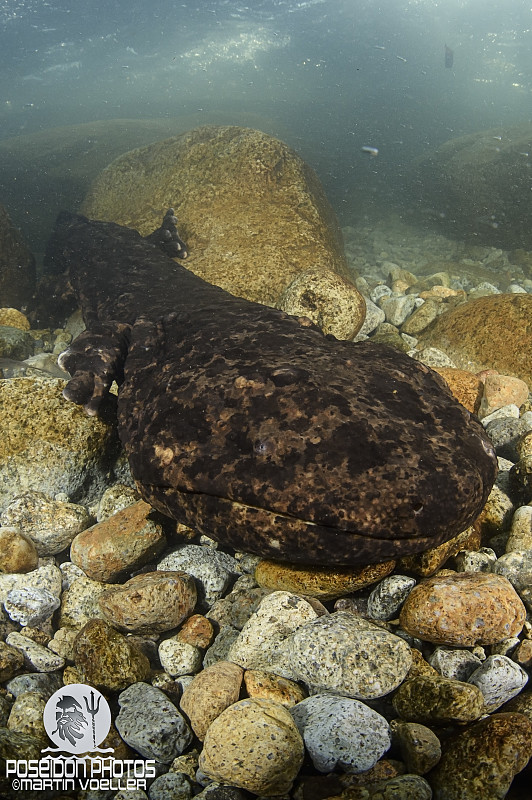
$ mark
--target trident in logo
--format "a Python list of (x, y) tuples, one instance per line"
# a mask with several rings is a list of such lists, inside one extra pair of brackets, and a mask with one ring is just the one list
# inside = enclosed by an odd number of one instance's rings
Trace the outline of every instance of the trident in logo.
[(94, 691), (90, 691), (91, 702), (90, 707), (86, 695), (84, 698), (87, 711), (92, 717), (92, 725), (93, 747), (95, 750), (96, 746), (95, 717), (99, 710), (100, 701), (101, 697), (99, 696), (96, 704), (95, 702)]

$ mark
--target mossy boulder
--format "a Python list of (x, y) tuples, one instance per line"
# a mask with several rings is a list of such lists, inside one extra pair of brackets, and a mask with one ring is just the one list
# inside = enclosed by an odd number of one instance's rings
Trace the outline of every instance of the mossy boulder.
[(274, 306), (282, 292), (298, 274), (312, 268), (329, 269), (347, 278), (347, 270), (338, 223), (315, 173), (297, 154), (281, 141), (257, 130), (232, 126), (205, 126), (176, 137), (125, 153), (107, 167), (94, 182), (80, 210), (89, 217), (110, 221), (135, 228), (144, 236), (158, 227), (167, 208), (174, 207), (179, 221), (179, 230), (190, 251), (185, 265), (196, 274), (236, 295)]

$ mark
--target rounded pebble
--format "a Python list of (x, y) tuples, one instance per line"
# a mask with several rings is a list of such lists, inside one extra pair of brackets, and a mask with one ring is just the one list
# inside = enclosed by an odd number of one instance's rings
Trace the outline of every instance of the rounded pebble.
[(162, 641), (158, 648), (158, 652), (161, 665), (166, 672), (173, 677), (177, 676), (194, 674), (200, 670), (202, 665), (202, 655), (201, 650), (193, 645), (180, 641), (176, 635)]
[(359, 567), (333, 568), (326, 568), (296, 565), (283, 562), (277, 562), (264, 559), (260, 561), (255, 570), (255, 578), (259, 586), (275, 591), (285, 591), (325, 599), (334, 599), (352, 593), (375, 583), (392, 571), (395, 565), (394, 561), (383, 562)]
[(375, 587), (369, 596), (367, 609), (369, 617), (379, 620), (389, 620), (396, 617), (404, 601), (416, 583), (416, 579), (398, 574), (385, 578)]
[(18, 527), (1, 526), (0, 529), (0, 563), (2, 572), (9, 573), (26, 573), (36, 569), (38, 565), (39, 557), (34, 543), (28, 535), (22, 533)]
[(122, 630), (139, 633), (149, 633), (166, 631), (177, 627), (194, 609), (197, 598), (195, 583), (191, 576), (181, 571), (158, 571), (138, 574), (120, 586), (109, 589), (100, 595), (99, 605), (104, 617)]
[(224, 710), (238, 700), (242, 681), (243, 669), (236, 664), (228, 661), (221, 661), (207, 667), (195, 677), (184, 691), (181, 699), (180, 706), (189, 719), (192, 728), (199, 739), (203, 740), (210, 725)]
[(491, 655), (468, 678), (469, 683), (479, 688), (483, 695), (487, 712), (491, 713), (518, 694), (528, 682), (528, 674), (523, 668), (505, 655)]
[(148, 518), (153, 508), (143, 501), (138, 501), (115, 514), (111, 517), (79, 533), (72, 542), (70, 552), (71, 561), (79, 566), (89, 578), (104, 582), (111, 582), (116, 580), (126, 572), (131, 572), (155, 558), (163, 548), (166, 542), (161, 526)]
[(393, 720), (391, 726), (393, 741), (399, 747), (402, 758), (406, 765), (408, 771), (419, 775), (423, 775), (430, 771), (438, 762), (441, 757), (441, 744), (436, 734), (429, 728), (419, 723), (399, 720)]
[(458, 723), (469, 722), (479, 719), (485, 711), (484, 697), (478, 688), (467, 683), (446, 678), (439, 676), (419, 675), (405, 681), (399, 688), (393, 698), (393, 706), (401, 718), (407, 721), (426, 723), (432, 722), (443, 723), (451, 722)]
[(25, 589), (21, 588), (11, 590), (7, 595), (4, 606), (10, 618), (24, 626), (37, 626), (49, 618), (60, 605), (60, 599), (45, 588), (31, 588)]
[(238, 787), (261, 796), (275, 796), (288, 792), (303, 762), (304, 748), (302, 739), (290, 714), (282, 705), (263, 699), (245, 699), (233, 704), (220, 714), (208, 728), (199, 762), (199, 769), (212, 780)]
[(499, 575), (479, 573), (458, 573), (430, 578), (413, 589), (403, 605), (400, 616), (400, 626), (412, 635), (433, 643), (460, 646), (468, 646), (492, 644), (519, 633), (523, 626), (526, 614), (525, 607), (508, 580)]
[(298, 629), (288, 643), (289, 661), (296, 678), (303, 681), (316, 692), (330, 691), (359, 699), (369, 699), (384, 696), (395, 689), (402, 683), (412, 664), (411, 648), (403, 639), (372, 623), (347, 612), (336, 612), (318, 618)]
[(120, 710), (115, 722), (117, 730), (124, 741), (144, 757), (168, 764), (185, 750), (192, 740), (192, 732), (181, 714), (162, 691), (146, 683), (136, 682), (120, 693), (118, 700)]
[(192, 545), (186, 545), (166, 555), (158, 564), (158, 570), (174, 570), (186, 572), (196, 580), (198, 589), (198, 597), (209, 606), (224, 594), (234, 576), (240, 574), (240, 568), (237, 561), (231, 556), (208, 546)]
[(358, 700), (326, 694), (318, 694), (304, 700), (291, 709), (291, 713), (314, 765), (321, 772), (330, 772), (336, 769), (349, 773), (359, 773), (370, 769), (389, 748), (391, 743), (391, 735), (389, 726), (385, 718)]
[(89, 525), (90, 516), (87, 510), (82, 506), (71, 503), (49, 499), (44, 493), (35, 491), (28, 491), (14, 499), (3, 512), (1, 518), (2, 524), (20, 527), (23, 532), (32, 539), (39, 555), (44, 556), (54, 555), (63, 551), (70, 545), (75, 536)]
[(101, 619), (93, 619), (86, 624), (78, 634), (74, 642), (74, 662), (83, 682), (99, 687), (115, 690), (119, 690), (139, 681), (145, 680), (150, 675), (150, 665), (148, 659), (131, 640), (125, 637)]
[(289, 678), (295, 677), (289, 663), (285, 649), (285, 640), (295, 631), (305, 623), (316, 618), (318, 614), (305, 599), (291, 593), (278, 591), (266, 596), (244, 626), (229, 650), (227, 658), (245, 668), (268, 669)]
[(62, 668), (65, 664), (64, 659), (51, 651), (47, 648), (33, 641), (27, 637), (17, 632), (11, 632), (6, 638), (6, 643), (16, 648), (23, 654), (25, 665), (33, 669), (38, 672), (52, 672)]

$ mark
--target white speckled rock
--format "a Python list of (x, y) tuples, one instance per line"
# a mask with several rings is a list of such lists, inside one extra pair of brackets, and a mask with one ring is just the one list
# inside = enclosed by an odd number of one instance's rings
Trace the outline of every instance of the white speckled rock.
[(468, 683), (477, 686), (484, 696), (487, 712), (491, 713), (520, 692), (529, 679), (525, 670), (505, 655), (492, 655), (468, 677)]
[(491, 572), (497, 558), (495, 553), (491, 548), (483, 547), (476, 551), (468, 551), (464, 550), (459, 552), (455, 557), (456, 568), (458, 572)]
[(172, 676), (177, 676), (193, 674), (197, 673), (201, 669), (203, 656), (201, 650), (195, 646), (179, 640), (176, 636), (164, 640), (160, 643), (158, 650), (161, 665), (166, 672)]
[(109, 585), (83, 577), (75, 579), (67, 590), (63, 593), (61, 607), (59, 624), (66, 627), (81, 628), (90, 620), (100, 616), (99, 598), (105, 591), (109, 589)]
[(386, 620), (395, 619), (402, 604), (416, 583), (414, 578), (396, 574), (384, 578), (373, 590), (368, 599), (368, 614), (371, 618), (379, 620)]
[(399, 327), (414, 310), (416, 303), (416, 299), (414, 295), (392, 295), (388, 296), (384, 295), (379, 300), (379, 306), (384, 311), (387, 322)]
[(476, 669), (482, 665), (482, 661), (469, 650), (443, 647), (437, 647), (428, 659), (428, 663), (438, 671), (438, 673), (444, 677), (460, 681), (467, 681), (469, 677)]
[(24, 626), (35, 626), (48, 619), (59, 606), (60, 602), (58, 597), (45, 588), (20, 588), (9, 591), (5, 601), (4, 606), (10, 618)]
[(47, 648), (33, 641), (27, 637), (17, 632), (11, 632), (6, 638), (6, 643), (16, 648), (23, 654), (26, 666), (31, 668), (38, 672), (51, 672), (63, 668), (65, 664), (64, 659)]
[(298, 628), (317, 617), (317, 613), (307, 601), (296, 595), (287, 592), (279, 591), (266, 596), (242, 629), (236, 640), (230, 647), (227, 659), (234, 662), (247, 669), (257, 669), (264, 668), (288, 678), (297, 678), (289, 664), (285, 647), (285, 642)]
[(342, 340), (350, 339), (358, 333), (364, 320), (366, 308), (365, 300), (355, 286), (335, 272), (321, 267), (314, 267), (299, 273), (283, 291), (276, 306), (291, 315), (307, 317), (322, 329), (325, 334), (332, 334)]
[(366, 297), (366, 316), (364, 322), (357, 335), (357, 337), (361, 337), (366, 336), (377, 328), (379, 324), (385, 321), (385, 312), (380, 308), (371, 300)]
[(119, 694), (118, 700), (120, 711), (115, 721), (116, 727), (123, 740), (145, 758), (152, 759), (168, 764), (185, 750), (192, 740), (192, 733), (184, 718), (175, 706), (162, 691), (144, 682), (139, 682), (133, 684)]
[(60, 597), (62, 586), (62, 581), (61, 572), (55, 563), (54, 558), (44, 558), (39, 560), (39, 565), (36, 569), (24, 574), (20, 573), (8, 573), (4, 574), (0, 573), (0, 603), (5, 602), (8, 592), (14, 589), (25, 588), (42, 588), (47, 589), (54, 595)]
[(384, 696), (398, 687), (404, 679), (412, 664), (411, 650), (407, 642), (365, 619), (357, 617), (347, 612), (338, 612), (320, 617), (298, 629), (287, 643), (287, 653), (296, 678), (303, 681), (316, 692), (327, 691), (361, 699), (370, 699)]
[(515, 551), (505, 554), (497, 559), (493, 567), (493, 572), (504, 577), (517, 589), (530, 585), (530, 575), (532, 572), (532, 549), (529, 550)]
[(449, 367), (456, 368), (455, 363), (441, 350), (435, 347), (424, 347), (413, 356), (415, 360), (419, 361), (429, 367)]
[(14, 499), (3, 512), (0, 520), (2, 524), (20, 527), (22, 531), (32, 539), (40, 556), (47, 556), (59, 553), (67, 548), (78, 533), (88, 527), (90, 523), (90, 516), (85, 507), (71, 503), (52, 500), (43, 493), (35, 491), (28, 491)]
[(283, 706), (270, 700), (254, 698), (242, 700), (225, 709), (212, 723), (207, 731), (202, 752), (199, 761), (199, 769), (208, 777), (218, 782), (242, 788), (255, 794), (266, 797), (287, 794), (303, 762), (304, 747), (303, 742), (289, 711)]
[(314, 765), (321, 772), (330, 772), (338, 768), (346, 773), (358, 773), (371, 769), (383, 754), (389, 749), (391, 742), (390, 728), (385, 718), (358, 700), (326, 694), (319, 694), (307, 698), (293, 707), (291, 713)]
[(173, 551), (164, 557), (158, 564), (158, 570), (172, 571), (183, 570), (196, 579), (199, 597), (209, 606), (225, 593), (233, 577), (242, 573), (238, 563), (232, 556), (207, 546), (193, 545), (186, 545)]

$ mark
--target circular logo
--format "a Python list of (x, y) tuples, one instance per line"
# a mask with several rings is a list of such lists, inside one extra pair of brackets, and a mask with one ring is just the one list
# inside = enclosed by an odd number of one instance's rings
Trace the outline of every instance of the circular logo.
[(72, 684), (63, 687), (55, 692), (46, 703), (43, 715), (44, 726), (49, 737), (59, 750), (66, 751), (73, 754), (81, 754), (96, 750), (108, 734), (111, 723), (111, 715), (109, 706), (104, 696), (95, 688), (82, 684)]

